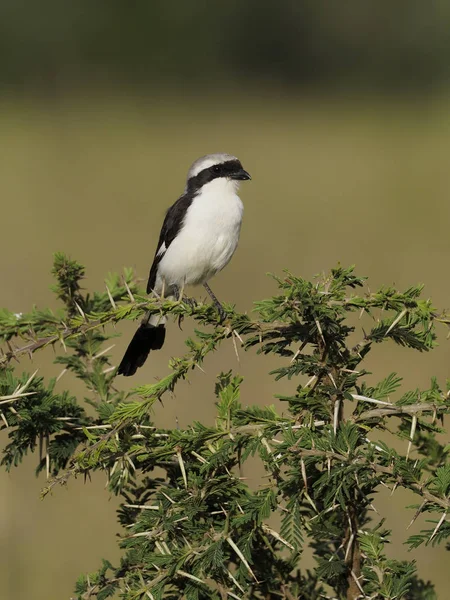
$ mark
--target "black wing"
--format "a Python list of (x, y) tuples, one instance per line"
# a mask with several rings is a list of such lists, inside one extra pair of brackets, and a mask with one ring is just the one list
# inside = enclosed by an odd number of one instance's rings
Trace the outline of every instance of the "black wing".
[[(190, 194), (184, 194), (168, 209), (162, 226), (158, 243), (153, 263), (151, 267), (147, 287), (147, 293), (151, 292), (155, 285), (158, 267), (159, 263), (172, 242), (175, 238), (182, 227), (186, 213), (193, 200), (194, 195)], [(158, 255), (159, 250), (164, 243), (165, 251)]]

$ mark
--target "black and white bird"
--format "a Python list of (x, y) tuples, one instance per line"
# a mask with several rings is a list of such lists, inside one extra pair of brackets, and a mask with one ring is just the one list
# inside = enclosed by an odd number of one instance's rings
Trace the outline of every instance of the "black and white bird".
[[(179, 297), (186, 285), (203, 285), (220, 310), (220, 304), (207, 284), (208, 280), (225, 267), (233, 256), (238, 243), (243, 213), (243, 205), (238, 195), (239, 182), (252, 179), (236, 157), (225, 153), (218, 153), (204, 156), (195, 161), (189, 170), (184, 194), (167, 210), (160, 234), (147, 286), (147, 292), (166, 297)], [(161, 349), (165, 339), (165, 317), (146, 314), (127, 349), (118, 369), (118, 375), (131, 376), (144, 364), (151, 350)]]

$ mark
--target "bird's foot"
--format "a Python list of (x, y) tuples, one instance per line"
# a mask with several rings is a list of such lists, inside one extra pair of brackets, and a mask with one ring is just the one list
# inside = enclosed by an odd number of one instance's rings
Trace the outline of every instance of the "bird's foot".
[[(196, 308), (197, 306), (197, 302), (194, 298), (186, 297), (182, 297), (184, 298), (179, 298), (179, 302), (182, 302), (192, 309)], [(180, 329), (182, 329), (181, 325), (184, 319), (185, 315), (183, 314), (179, 314), (178, 319), (178, 325)]]
[(188, 305), (192, 309), (197, 307), (197, 302), (195, 299), (195, 298), (188, 297), (184, 297), (183, 300), (184, 303)]
[(214, 305), (217, 310), (219, 317), (219, 323), (222, 324), (223, 324), (227, 317), (227, 313), (224, 308), (219, 302), (217, 303), (214, 302)]
[(184, 286), (182, 287), (174, 286), (174, 288), (173, 295), (177, 298), (178, 302), (182, 302), (186, 304), (192, 308), (195, 308), (197, 305), (196, 299), (188, 297), (184, 295)]

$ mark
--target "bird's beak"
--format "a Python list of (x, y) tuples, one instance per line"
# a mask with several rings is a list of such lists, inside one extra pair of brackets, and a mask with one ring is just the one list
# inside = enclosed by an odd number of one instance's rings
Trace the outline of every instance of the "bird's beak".
[(236, 172), (231, 175), (231, 179), (236, 180), (251, 180), (251, 177), (249, 173), (243, 169), (240, 169), (240, 170)]

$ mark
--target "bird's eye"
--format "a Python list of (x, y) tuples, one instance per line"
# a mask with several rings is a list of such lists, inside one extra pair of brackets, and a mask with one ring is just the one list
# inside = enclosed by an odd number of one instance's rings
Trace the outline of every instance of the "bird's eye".
[(217, 174), (221, 172), (221, 170), (220, 166), (216, 165), (212, 167), (212, 169), (213, 173)]

